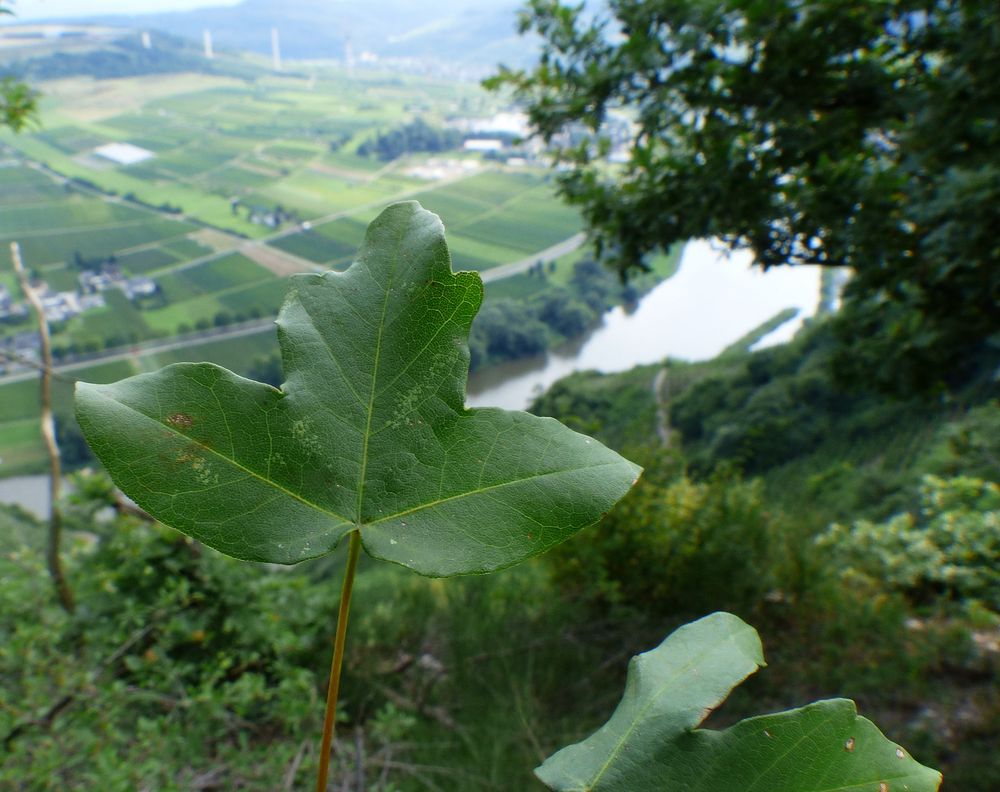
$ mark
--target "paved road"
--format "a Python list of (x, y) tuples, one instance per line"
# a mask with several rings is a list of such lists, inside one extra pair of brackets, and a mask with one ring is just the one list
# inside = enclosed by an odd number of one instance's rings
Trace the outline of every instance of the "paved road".
[[(62, 374), (104, 363), (132, 359), (138, 356), (163, 352), (189, 347), (206, 341), (225, 340), (254, 334), (274, 328), (274, 318), (264, 319), (167, 339), (161, 341), (145, 342), (127, 347), (121, 347), (71, 362), (54, 366), (54, 373)], [(38, 378), (38, 371), (28, 370), (0, 377), (0, 386)]]
[(509, 277), (526, 272), (540, 260), (551, 260), (573, 252), (580, 248), (586, 241), (585, 233), (579, 233), (559, 243), (520, 260), (497, 266), (481, 272), (482, 282), (487, 283)]
[[(130, 359), (138, 355), (169, 351), (193, 345), (208, 340), (222, 340), (258, 333), (273, 326), (273, 319), (269, 318), (223, 328), (217, 328), (157, 342), (147, 342), (120, 348), (54, 367), (56, 372), (63, 373), (81, 369), (96, 364)], [(586, 238), (582, 232), (550, 247), (519, 260), (488, 269), (481, 273), (485, 284), (526, 272), (540, 260), (550, 260), (573, 252), (583, 245)], [(147, 273), (152, 277), (189, 268), (239, 252), (244, 252), (299, 232), (302, 226), (297, 225), (253, 240), (242, 240), (234, 235), (238, 243), (233, 249), (221, 251)], [(385, 199), (328, 214), (309, 221), (311, 228), (316, 226), (385, 204)], [(123, 204), (127, 203), (119, 196), (111, 196), (81, 184), (74, 183), (74, 188), (110, 203)], [(37, 372), (28, 370), (0, 377), (0, 385), (13, 383), (37, 377)], [(68, 179), (41, 162), (27, 160), (29, 165), (61, 183)], [(129, 201), (128, 205), (151, 214), (173, 219), (187, 219), (182, 216), (170, 215), (155, 207), (133, 204)], [(461, 181), (479, 173), (475, 171), (456, 175), (433, 183), (434, 188)], [(405, 199), (429, 189), (429, 185), (422, 185), (405, 191), (393, 197), (393, 201)], [(313, 269), (320, 271), (324, 269), (321, 265), (312, 265)]]
[[(197, 258), (160, 268), (146, 273), (150, 277), (181, 271), (240, 252), (244, 253), (249, 249), (265, 246), (270, 243), (298, 233), (303, 229), (303, 224), (298, 224), (255, 239), (245, 239), (225, 229), (214, 229), (232, 236), (234, 244), (232, 248), (217, 251)], [(388, 199), (379, 199), (311, 219), (305, 223), (312, 228), (374, 208), (378, 208), (392, 202), (409, 199), (420, 193), (462, 181), (484, 172), (479, 170), (465, 172), (431, 183), (418, 185), (397, 194)], [(183, 214), (170, 214), (156, 207), (126, 201), (120, 196), (106, 194), (74, 180), (73, 188), (109, 203), (124, 205), (167, 219), (201, 221)], [(25, 158), (27, 164), (61, 184), (70, 180), (41, 162)], [(306, 261), (313, 270), (321, 271), (326, 268)], [(124, 249), (121, 253), (130, 252)]]

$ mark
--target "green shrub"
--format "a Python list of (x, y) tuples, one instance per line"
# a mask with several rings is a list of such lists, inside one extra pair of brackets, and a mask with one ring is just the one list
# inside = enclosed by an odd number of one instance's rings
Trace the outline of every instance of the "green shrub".
[(845, 576), (866, 578), (905, 593), (916, 602), (927, 602), (943, 596), (949, 599), (978, 599), (1000, 611), (1000, 569), (997, 564), (1000, 553), (1000, 486), (971, 476), (946, 479), (926, 475), (921, 491), (920, 513), (900, 513), (881, 523), (859, 520), (848, 526), (836, 524), (817, 539), (817, 543), (843, 566)]
[(765, 593), (777, 583), (774, 573), (781, 554), (779, 536), (766, 509), (759, 481), (745, 481), (730, 472), (720, 471), (704, 482), (696, 482), (684, 475), (667, 482), (677, 463), (669, 456), (647, 465), (647, 475), (589, 536), (587, 542), (571, 542), (565, 550), (559, 548), (551, 556), (558, 581), (597, 603), (639, 610), (647, 614), (693, 615), (723, 609), (746, 614), (754, 611)]
[(80, 479), (83, 490), (67, 512), (67, 524), (88, 529), (76, 533), (67, 564), (81, 607), (69, 617), (51, 601), (42, 552), (35, 546), (43, 530), (35, 524), (0, 559), (0, 702), (0, 788), (44, 790), (139, 789), (192, 789), (196, 778), (223, 767), (219, 788), (272, 789), (305, 734), (317, 728), (321, 680), (313, 669), (322, 669), (328, 648), (327, 629), (336, 608), (327, 591), (301, 574), (282, 574), (263, 568), (251, 569), (164, 528), (125, 515), (101, 522), (100, 481)]

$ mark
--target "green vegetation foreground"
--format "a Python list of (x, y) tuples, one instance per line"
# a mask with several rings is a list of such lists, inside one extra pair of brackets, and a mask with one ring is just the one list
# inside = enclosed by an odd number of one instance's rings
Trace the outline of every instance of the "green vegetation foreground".
[[(950, 475), (955, 481), (926, 483), (934, 510), (908, 525), (904, 541), (937, 543), (926, 573), (886, 576), (872, 561), (895, 567), (897, 529), (864, 528), (858, 553), (831, 554), (810, 541), (827, 523), (820, 499), (815, 516), (787, 510), (764, 482), (745, 482), (710, 457), (700, 463), (716, 470), (704, 481), (679, 475), (681, 446), (633, 448), (629, 453), (648, 462), (647, 478), (586, 542), (572, 543), (520, 571), (494, 580), (425, 581), (392, 569), (361, 569), (356, 596), (361, 608), (347, 652), (344, 718), (333, 773), (387, 789), (530, 789), (529, 768), (558, 745), (580, 738), (608, 716), (626, 656), (655, 643), (678, 621), (724, 606), (764, 624), (774, 672), (746, 686), (723, 711), (723, 718), (800, 702), (805, 691), (857, 696), (917, 753), (936, 753), (960, 788), (988, 790), (997, 776), (988, 754), (992, 713), (986, 695), (998, 658), (987, 637), (995, 628), (995, 486), (955, 479), (956, 445), (937, 434), (921, 443), (923, 469)], [(83, 482), (77, 526), (83, 530), (70, 568), (84, 606), (71, 618), (45, 607), (31, 546), (18, 545), (3, 557), (11, 572), (3, 660), (15, 709), (7, 710), (4, 773), (42, 788), (80, 788), (110, 784), (186, 788), (217, 778), (223, 787), (272, 789), (276, 777), (293, 789), (318, 761), (309, 732), (318, 726), (318, 682), (335, 598), (329, 581), (340, 562), (320, 558), (296, 573), (250, 570), (147, 522), (99, 479)], [(240, 488), (205, 447), (255, 466), (251, 432), (227, 450), (223, 423), (206, 419), (198, 388), (251, 387), (211, 366), (187, 366), (195, 376), (175, 387), (142, 389), (181, 372), (178, 368), (88, 392), (83, 408), (92, 420), (120, 404), (158, 416), (170, 437), (137, 444), (135, 436), (114, 437), (115, 420), (88, 424), (99, 447), (113, 454), (119, 477), (148, 490), (140, 502), (178, 518), (209, 508), (192, 526), (216, 544), (225, 512), (187, 497), (188, 489)], [(818, 397), (830, 383), (813, 375), (830, 344), (821, 325), (791, 347), (687, 369), (670, 396), (671, 424), (683, 413), (690, 427), (713, 416), (731, 425), (727, 410), (807, 385)], [(565, 419), (620, 436), (657, 437), (643, 416), (657, 411), (646, 371), (609, 379), (602, 401), (591, 399), (586, 379), (552, 391)], [(374, 554), (403, 558), (428, 571), (468, 562), (481, 532), (465, 533), (455, 548), (428, 555), (391, 517), (387, 543), (371, 516)], [(238, 552), (288, 562), (310, 547), (251, 530), (227, 534), (243, 541)], [(987, 468), (996, 450), (995, 420), (977, 424), (973, 410), (963, 418), (963, 436)], [(544, 538), (516, 520), (510, 542), (498, 549), (486, 542), (493, 567)], [(846, 418), (875, 435), (880, 411), (900, 408), (869, 395)], [(389, 419), (398, 376), (381, 395), (365, 435)], [(756, 459), (761, 473), (810, 456), (786, 441), (784, 456)], [(287, 436), (315, 454), (318, 439), (299, 421)], [(962, 571), (944, 589), (932, 574), (941, 557)], [(949, 717), (964, 694), (984, 702), (974, 716)], [(733, 400), (697, 417), (715, 384)], [(305, 370), (291, 373), (308, 390), (336, 380)], [(965, 396), (995, 418), (988, 385)], [(917, 700), (941, 709), (928, 720), (906, 714)], [(555, 494), (538, 489), (525, 501), (535, 512)], [(371, 465), (391, 477), (381, 462), (393, 446), (375, 445)], [(216, 406), (232, 418), (244, 408), (228, 396)], [(847, 461), (829, 447), (817, 449), (836, 470)], [(742, 463), (751, 469), (759, 447), (743, 443)], [(269, 467), (268, 478), (300, 460), (296, 454)], [(23, 518), (10, 517), (12, 536), (32, 529)], [(295, 334), (312, 332), (292, 315), (284, 323)], [(110, 522), (96, 515), (110, 501), (119, 515)], [(960, 535), (934, 528), (941, 520), (963, 526)], [(374, 486), (377, 497), (397, 497), (403, 490)], [(433, 399), (415, 412), (432, 422), (434, 405)], [(954, 418), (930, 409), (943, 431)], [(848, 737), (837, 743), (838, 756), (856, 747)], [(144, 406), (143, 399), (162, 396), (173, 403)], [(122, 455), (148, 457), (121, 468)], [(76, 644), (86, 663), (63, 649)], [(839, 424), (843, 413), (816, 414)], [(643, 399), (628, 385), (643, 380)], [(160, 449), (169, 458), (148, 466)], [(179, 490), (165, 502), (162, 487)]]

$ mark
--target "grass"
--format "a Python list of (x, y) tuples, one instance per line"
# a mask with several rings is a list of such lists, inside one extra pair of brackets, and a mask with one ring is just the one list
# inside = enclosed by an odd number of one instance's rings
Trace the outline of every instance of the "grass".
[[(31, 168), (20, 165), (7, 163), (0, 167), (0, 183), (20, 189), (32, 187), (54, 186), (51, 180), (41, 173)], [(8, 198), (16, 198), (17, 194), (8, 194)]]
[(478, 216), (489, 209), (488, 205), (477, 200), (470, 200), (450, 193), (446, 187), (439, 190), (422, 193), (417, 198), (425, 208), (434, 212), (441, 217), (447, 228), (457, 227), (464, 223), (472, 221)]
[(356, 248), (360, 246), (366, 234), (367, 222), (356, 217), (343, 218), (318, 226), (314, 230), (330, 239)]
[(258, 358), (277, 353), (277, 339), (274, 329), (269, 327), (259, 333), (225, 340), (210, 340), (179, 349), (159, 353), (142, 358), (142, 365), (150, 370), (174, 363), (189, 361), (211, 361), (227, 367), (237, 372), (246, 372)]
[(167, 335), (177, 333), (185, 326), (189, 329), (201, 322), (206, 322), (211, 325), (217, 314), (221, 312), (222, 306), (216, 295), (207, 294), (193, 297), (189, 297), (182, 301), (162, 308), (152, 309), (144, 313), (144, 319), (154, 332)]
[[(53, 380), (53, 410), (60, 415), (68, 415), (72, 413), (72, 396), (73, 382), (77, 379), (102, 383), (111, 382), (128, 376), (134, 373), (132, 366), (124, 360), (100, 363), (65, 374)], [(0, 384), (0, 450), (8, 435), (4, 429), (9, 423), (31, 419), (36, 420), (39, 412), (39, 380), (34, 377), (14, 383)]]
[(305, 172), (291, 175), (248, 197), (249, 202), (267, 206), (281, 205), (296, 210), (305, 218), (327, 215), (336, 212), (354, 209), (366, 204), (389, 202), (397, 191), (377, 184), (357, 184), (332, 176)]
[(218, 190), (230, 194), (259, 189), (274, 181), (275, 177), (261, 172), (243, 167), (238, 163), (230, 163), (209, 174), (202, 175), (202, 184), (209, 190)]
[(460, 233), (453, 233), (448, 236), (449, 249), (457, 266), (476, 269), (485, 269), (491, 266), (516, 260), (524, 257), (524, 252), (501, 245), (495, 245), (467, 237)]
[(270, 272), (241, 254), (232, 254), (201, 264), (177, 273), (202, 293), (206, 293), (228, 289), (234, 286), (245, 285), (274, 277)]
[(175, 305), (199, 296), (200, 292), (183, 277), (183, 272), (171, 272), (157, 277), (156, 280), (159, 286), (161, 294), (168, 305)]
[[(159, 282), (166, 304), (147, 301), (140, 310), (116, 291), (105, 294), (110, 305), (71, 320), (57, 335), (59, 345), (177, 333), (179, 326), (214, 320), (219, 312), (245, 316), (274, 314), (284, 296), (284, 284), (259, 265), (236, 253), (180, 271), (173, 266), (214, 252), (190, 237), (204, 224), (254, 239), (270, 234), (272, 229), (249, 223), (245, 208), (233, 214), (229, 198), (239, 197), (244, 206), (285, 207), (304, 221), (343, 213), (342, 217), (272, 242), (275, 248), (327, 266), (346, 266), (362, 244), (367, 224), (385, 204), (413, 195), (445, 221), (456, 268), (482, 270), (529, 255), (576, 232), (576, 214), (557, 205), (545, 175), (537, 171), (487, 170), (452, 182), (428, 183), (405, 176), (403, 170), (421, 157), (391, 164), (355, 155), (354, 147), (378, 129), (388, 129), (411, 115), (415, 102), (439, 116), (453, 113), (459, 98), (486, 108), (480, 89), (394, 75), (366, 74), (350, 82), (323, 71), (314, 86), (297, 77), (265, 77), (245, 84), (222, 78), (165, 76), (105, 81), (66, 81), (44, 101), (43, 129), (16, 136), (0, 131), (0, 144), (26, 159), (41, 162), (62, 176), (89, 182), (64, 184), (37, 169), (7, 162), (0, 166), (0, 238), (20, 237), (27, 265), (40, 269), (53, 287), (69, 289), (76, 283), (77, 270), (64, 265), (78, 255), (95, 262), (113, 255), (128, 275), (148, 274)], [(245, 339), (186, 347), (161, 360), (210, 358), (239, 369), (274, 347), (273, 332)], [(126, 141), (156, 153), (155, 159), (123, 168), (88, 155), (97, 144)], [(24, 390), (0, 385), (0, 424), (33, 416), (36, 385)], [(538, 285), (525, 275), (492, 286), (489, 293), (517, 299), (531, 294)], [(132, 194), (149, 205), (181, 207), (185, 217), (170, 217), (108, 196)], [(0, 262), (0, 281), (17, 291), (7, 265)], [(145, 369), (157, 363), (147, 355), (139, 364)]]
[[(32, 378), (15, 383), (6, 384), (0, 387), (0, 426), (4, 426), (7, 422), (24, 420), (38, 415), (39, 407), (39, 382), (37, 378)], [(0, 438), (6, 439), (7, 433), (0, 430)]]
[(75, 126), (63, 126), (45, 130), (37, 134), (39, 138), (68, 154), (73, 154), (96, 148), (109, 142), (108, 138), (88, 131)]
[(262, 152), (268, 157), (299, 162), (303, 160), (309, 160), (323, 152), (323, 148), (315, 144), (296, 141), (282, 141), (266, 147)]
[(466, 200), (474, 200), (487, 207), (494, 207), (508, 199), (511, 195), (537, 186), (545, 181), (537, 173), (525, 172), (492, 172), (475, 176), (444, 188), (444, 193), (454, 195)]
[(158, 206), (164, 204), (180, 207), (187, 213), (213, 225), (255, 236), (261, 235), (263, 231), (242, 218), (233, 216), (227, 199), (200, 191), (179, 182), (155, 183), (129, 174), (126, 170), (103, 166), (96, 168), (92, 165), (69, 156), (40, 140), (30, 136), (15, 136), (7, 131), (0, 131), (0, 143), (5, 143), (33, 159), (44, 163), (64, 176), (84, 179), (99, 186), (102, 190), (120, 195), (131, 194), (151, 205)]
[(548, 288), (550, 284), (547, 280), (538, 276), (524, 273), (485, 284), (485, 299), (510, 299), (521, 300), (536, 295)]
[(218, 295), (216, 296), (220, 304), (235, 315), (246, 315), (255, 310), (264, 316), (276, 314), (283, 301), (285, 293), (285, 283), (277, 279), (272, 279)]
[[(276, 337), (272, 328), (259, 334), (233, 339), (194, 344), (174, 352), (155, 355), (138, 356), (134, 359), (101, 363), (65, 373), (53, 381), (53, 407), (59, 421), (72, 420), (72, 401), (73, 383), (76, 379), (100, 383), (112, 382), (134, 374), (138, 370), (153, 370), (169, 363), (184, 360), (212, 360), (244, 372), (260, 356), (273, 353), (276, 349)], [(0, 477), (41, 471), (46, 464), (44, 452), (38, 435), (39, 381), (34, 377), (19, 382), (0, 385)]]
[(506, 247), (529, 253), (545, 249), (579, 232), (582, 226), (579, 218), (571, 212), (561, 211), (561, 207), (541, 207), (536, 200), (522, 205), (515, 205), (504, 211), (461, 227), (459, 232), (464, 236), (488, 244)]
[(190, 259), (199, 257), (211, 253), (211, 249), (194, 240), (187, 238), (175, 239), (165, 243), (161, 246), (164, 250), (176, 255), (182, 259)]
[(214, 322), (217, 314), (221, 312), (248, 317), (253, 313), (269, 315), (277, 311), (284, 294), (283, 282), (267, 270), (237, 253), (189, 269), (163, 275), (157, 280), (168, 303), (166, 307), (148, 310), (143, 313), (145, 320), (155, 332), (175, 333), (182, 324), (192, 327), (201, 321)]
[(76, 289), (78, 284), (78, 272), (66, 266), (58, 266), (58, 267), (47, 269), (41, 273), (49, 287), (52, 291), (71, 291)]

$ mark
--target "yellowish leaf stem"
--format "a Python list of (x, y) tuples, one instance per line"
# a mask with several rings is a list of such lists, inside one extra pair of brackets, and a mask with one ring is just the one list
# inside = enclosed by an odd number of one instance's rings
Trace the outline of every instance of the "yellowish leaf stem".
[(361, 547), (360, 531), (353, 531), (350, 536), (347, 566), (345, 571), (340, 602), (328, 690), (317, 780), (317, 792), (327, 792), (329, 765), (332, 741), (334, 734), (339, 686), (343, 662), (350, 605), (356, 569)]

